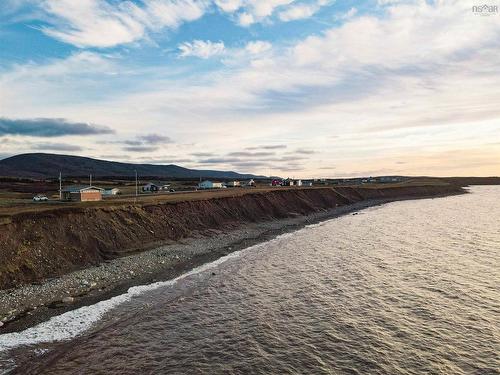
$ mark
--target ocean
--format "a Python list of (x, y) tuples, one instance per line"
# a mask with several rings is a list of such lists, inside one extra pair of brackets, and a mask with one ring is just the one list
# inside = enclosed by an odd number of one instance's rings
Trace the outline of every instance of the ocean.
[(313, 225), (232, 254), (196, 269), (174, 280), (132, 288), (126, 294), (64, 314), (23, 332), (0, 335), (0, 373), (41, 374), (93, 374), (97, 373), (144, 374), (500, 374), (500, 186), (470, 188), (470, 194), (440, 198), (393, 202)]

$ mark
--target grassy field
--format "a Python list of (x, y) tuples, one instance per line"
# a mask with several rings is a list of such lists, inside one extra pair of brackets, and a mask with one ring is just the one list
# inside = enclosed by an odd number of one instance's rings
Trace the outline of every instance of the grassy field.
[[(136, 198), (135, 193), (135, 187), (128, 189), (123, 189), (125, 194), (114, 196), (104, 197), (103, 201), (95, 202), (62, 202), (58, 200), (57, 190), (54, 194), (46, 195), (51, 199), (46, 202), (34, 202), (32, 198), (34, 194), (26, 193), (17, 193), (5, 190), (0, 190), (0, 217), (11, 216), (19, 213), (36, 212), (72, 207), (101, 207), (124, 206), (134, 204), (144, 205), (162, 203), (173, 203), (182, 201), (201, 200), (222, 197), (240, 196), (248, 193), (263, 192), (280, 189), (301, 189), (292, 187), (280, 187), (259, 186), (250, 188), (232, 188), (213, 190), (185, 191), (150, 193), (146, 194), (140, 193)], [(100, 187), (104, 186), (95, 184)]]

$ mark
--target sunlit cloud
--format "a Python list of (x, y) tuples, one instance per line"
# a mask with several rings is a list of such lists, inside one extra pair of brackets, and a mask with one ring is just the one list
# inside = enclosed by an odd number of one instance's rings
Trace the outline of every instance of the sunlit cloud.
[[(291, 37), (271, 35), (277, 22), (293, 21), (298, 28), (309, 19), (320, 17), (327, 8), (326, 2), (221, 0), (213, 2), (178, 1), (191, 11), (176, 13), (160, 12), (166, 2), (141, 1), (127, 6), (106, 0), (96, 9), (96, 2), (86, 1), (76, 7), (75, 13), (90, 14), (87, 20), (76, 20), (67, 2), (46, 2), (45, 11), (55, 15), (42, 32), (79, 48), (97, 47), (101, 50), (72, 50), (64, 56), (13, 62), (0, 70), (0, 116), (7, 119), (29, 118), (66, 119), (68, 123), (105, 125), (111, 133), (88, 134), (85, 138), (68, 132), (63, 143), (76, 144), (94, 155), (119, 155), (124, 149), (133, 153), (134, 160), (182, 160), (185, 166), (206, 165), (215, 168), (244, 168), (243, 172), (292, 172), (306, 176), (370, 174), (457, 174), (494, 173), (500, 159), (499, 147), (485, 145), (498, 136), (500, 112), (497, 101), (500, 78), (500, 24), (497, 17), (479, 17), (473, 14), (468, 4), (451, 0), (436, 2), (384, 2), (369, 12), (362, 6), (341, 9), (324, 18), (331, 21)], [(109, 52), (104, 48), (146, 40), (162, 30), (181, 30), (184, 23), (194, 24), (208, 13), (213, 17), (224, 17), (235, 23), (242, 17), (248, 17), (247, 27), (259, 22), (262, 29), (233, 27), (242, 32), (235, 38), (225, 38), (224, 32), (205, 33), (201, 28), (189, 35), (178, 35), (169, 42), (169, 35), (155, 41), (166, 45), (149, 47), (147, 57), (158, 47), (160, 57), (152, 62), (140, 59), (131, 61), (130, 55), (142, 53), (141, 46)], [(30, 133), (12, 132), (12, 125), (3, 136), (44, 137), (47, 131), (32, 127)], [(89, 27), (91, 15), (95, 16), (95, 32), (116, 23), (102, 39)], [(6, 143), (2, 152), (15, 152), (19, 147)], [(449, 154), (461, 149), (458, 165)], [(106, 153), (98, 148), (109, 147)]]

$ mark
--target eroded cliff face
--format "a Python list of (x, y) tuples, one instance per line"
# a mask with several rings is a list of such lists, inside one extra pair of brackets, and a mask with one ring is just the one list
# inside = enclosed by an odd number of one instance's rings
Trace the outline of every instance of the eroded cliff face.
[(398, 187), (377, 189), (341, 187), (337, 188), (281, 190), (263, 193), (254, 193), (236, 197), (228, 197), (186, 202), (98, 208), (60, 209), (32, 214), (20, 214), (13, 217), (11, 222), (0, 226), (0, 289), (4, 289), (57, 276), (111, 259), (156, 246), (167, 241), (175, 241), (198, 232), (229, 229), (248, 223), (308, 214), (370, 199), (394, 199), (444, 195), (460, 193), (462, 189), (452, 185), (432, 186)]

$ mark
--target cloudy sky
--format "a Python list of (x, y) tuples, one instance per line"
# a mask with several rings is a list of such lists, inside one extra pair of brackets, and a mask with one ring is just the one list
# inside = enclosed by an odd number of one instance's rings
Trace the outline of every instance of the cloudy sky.
[(47, 152), (82, 155), (125, 162), (173, 163), (192, 168), (233, 170), (296, 177), (328, 177), (394, 174), (419, 175), (500, 175), (500, 13), (473, 11), (474, 1), (454, 0), (419, 1), (379, 0), (359, 1), (319, 0), (1, 0), (0, 5), (0, 158), (23, 152)]

